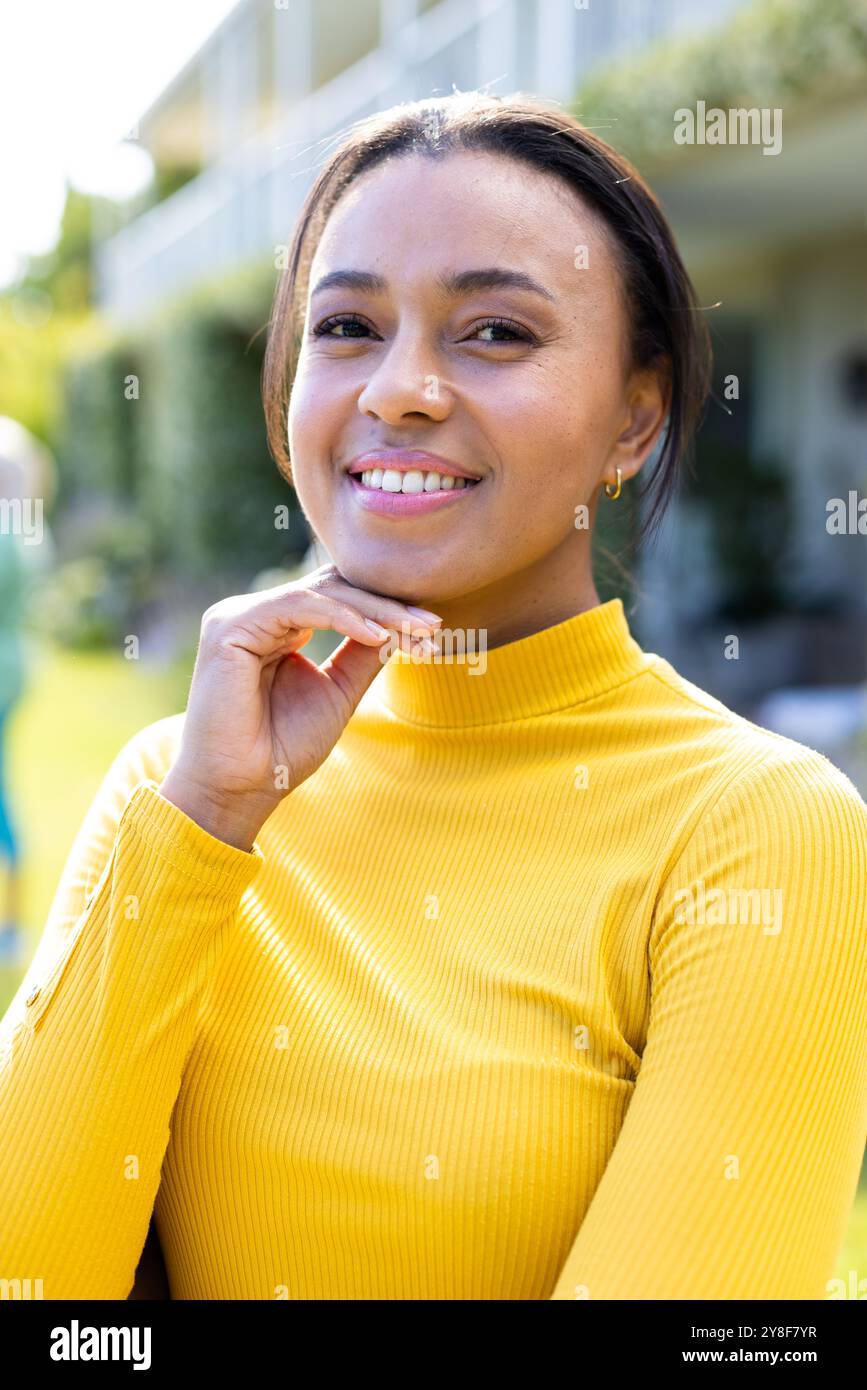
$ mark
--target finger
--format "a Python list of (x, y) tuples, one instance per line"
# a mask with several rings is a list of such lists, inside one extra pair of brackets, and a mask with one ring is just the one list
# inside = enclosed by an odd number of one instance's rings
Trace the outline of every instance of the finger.
[(278, 654), (285, 655), (295, 649), (304, 632), (315, 629), (335, 631), (370, 646), (378, 647), (389, 634), (379, 625), (370, 626), (369, 621), (348, 604), (329, 595), (305, 589), (283, 590), (264, 599), (260, 598), (242, 607), (234, 600), (211, 613), (202, 632), (210, 648), (218, 650), (242, 649), (261, 659)]
[(263, 658), (261, 663), (262, 671), (275, 670), (286, 656), (299, 651), (312, 639), (315, 628), (309, 627), (290, 630), (283, 645), (277, 648), (269, 655)]
[[(341, 577), (335, 577), (327, 581), (327, 592), (348, 603), (365, 616), (373, 619), (384, 626), (422, 633), (436, 628), (442, 622), (442, 618), (422, 608), (412, 613), (411, 606), (383, 595), (354, 587)], [(419, 617), (423, 613), (429, 613), (428, 618)]]
[(392, 596), (355, 585), (332, 562), (319, 568), (299, 582), (315, 591), (336, 592), (342, 590), (351, 604), (365, 604), (365, 613), (368, 603), (379, 606), (380, 611), (396, 618), (402, 615), (413, 618), (421, 617), (436, 625), (442, 621), (440, 615), (418, 605), (411, 605)]
[[(403, 605), (385, 600), (381, 601), (382, 620), (373, 616), (373, 612), (361, 611), (360, 604), (366, 609), (375, 609), (377, 597), (344, 584), (338, 593), (332, 592), (330, 583), (327, 590), (295, 590), (290, 598), (284, 619), (294, 624), (314, 619), (318, 611), (321, 616), (317, 626), (331, 629), (369, 645), (380, 645), (390, 634), (389, 629), (397, 628), (401, 632), (410, 631), (419, 634), (428, 634), (431, 629), (427, 622), (415, 618), (405, 610)], [(350, 601), (342, 597), (342, 591), (352, 596)]]
[(288, 643), (289, 651), (298, 651), (310, 641), (316, 629), (311, 626), (293, 629), (288, 636)]
[(386, 628), (361, 612), (353, 605), (333, 595), (304, 591), (296, 596), (290, 611), (292, 623), (303, 622), (306, 614), (312, 624), (318, 611), (321, 619), (313, 625), (324, 630), (333, 630), (346, 637), (351, 638), (365, 645), (378, 648), (389, 634)]

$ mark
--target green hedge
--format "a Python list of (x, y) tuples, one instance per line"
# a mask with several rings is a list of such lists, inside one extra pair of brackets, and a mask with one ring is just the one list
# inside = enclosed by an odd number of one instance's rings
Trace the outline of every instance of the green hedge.
[(828, 100), (863, 92), (867, 71), (867, 0), (758, 0), (708, 32), (674, 39), (667, 37), (629, 57), (619, 55), (615, 61), (594, 71), (580, 88), (572, 110), (607, 140), (639, 163), (678, 159), (683, 153), (673, 140), (673, 111), (700, 98), (710, 107), (755, 106), (785, 107)]
[[(305, 549), (306, 534), (293, 491), (281, 477), (267, 450), (259, 384), (264, 335), (255, 336), (233, 311), (199, 297), (195, 302), (185, 301), (125, 337), (108, 340), (101, 349), (69, 363), (66, 386), (66, 420), (59, 454), (64, 500), (87, 506), (87, 499), (115, 504), (121, 512), (132, 508), (149, 529), (153, 562), (181, 576), (199, 577), (214, 574), (248, 577)], [(275, 529), (275, 507), (289, 506), (293, 523), (291, 531)]]
[(134, 496), (136, 469), (136, 435), (132, 404), (124, 398), (124, 377), (139, 366), (131, 350), (114, 343), (73, 360), (68, 369), (65, 386), (66, 416), (62, 439), (60, 503), (94, 492), (127, 499)]

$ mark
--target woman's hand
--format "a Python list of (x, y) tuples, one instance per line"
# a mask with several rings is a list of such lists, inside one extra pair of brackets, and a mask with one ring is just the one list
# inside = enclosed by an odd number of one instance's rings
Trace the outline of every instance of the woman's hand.
[[(382, 664), (380, 648), (392, 630), (424, 638), (442, 619), (350, 585), (331, 563), (291, 583), (257, 593), (229, 597), (211, 606), (204, 614), (179, 753), (159, 789), (160, 793), (217, 837), (249, 852), (258, 830), (280, 801), (317, 769), (330, 752)], [(316, 629), (332, 629), (348, 637), (320, 667), (299, 653)]]

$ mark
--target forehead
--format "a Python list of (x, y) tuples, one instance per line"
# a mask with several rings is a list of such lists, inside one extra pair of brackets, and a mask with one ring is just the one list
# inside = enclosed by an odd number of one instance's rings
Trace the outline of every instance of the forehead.
[(554, 290), (575, 285), (577, 248), (587, 247), (590, 266), (613, 272), (614, 262), (606, 225), (601, 216), (560, 178), (503, 155), (465, 150), (434, 158), (414, 153), (393, 158), (365, 173), (348, 189), (330, 215), (315, 252), (311, 282), (335, 268), (378, 269), (387, 276), (389, 266), (435, 276), (441, 269), (492, 263), (505, 264), (534, 275)]

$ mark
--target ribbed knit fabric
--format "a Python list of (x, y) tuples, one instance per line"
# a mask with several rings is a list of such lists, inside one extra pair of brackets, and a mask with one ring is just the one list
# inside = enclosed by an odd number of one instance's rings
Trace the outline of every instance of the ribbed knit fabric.
[(178, 747), (183, 715), (159, 721), (138, 733), (116, 758), (75, 840), (38, 952), (0, 1028), (0, 1278), (43, 1280), (44, 1297), (126, 1298), (154, 1209), (174, 1299), (825, 1299), (854, 1198), (867, 1125), (867, 807), (847, 778), (819, 753), (740, 718), (637, 644), (616, 598), (486, 655), (486, 671), (392, 655), (322, 767), (277, 808), (249, 855), (210, 836), (156, 790)]

